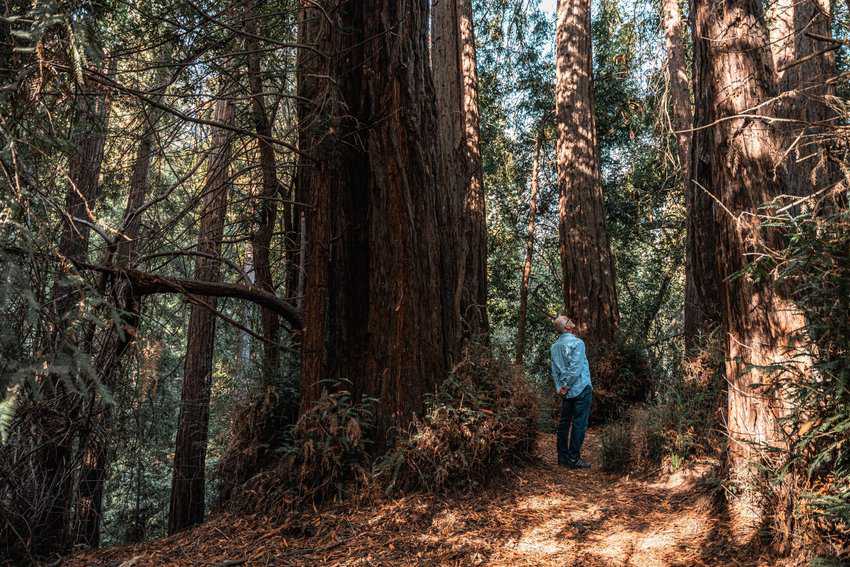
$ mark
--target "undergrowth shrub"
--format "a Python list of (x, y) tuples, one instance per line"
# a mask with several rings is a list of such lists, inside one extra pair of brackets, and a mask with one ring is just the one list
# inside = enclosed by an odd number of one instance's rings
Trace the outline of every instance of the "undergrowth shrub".
[(625, 472), (633, 470), (647, 470), (663, 464), (667, 469), (675, 470), (694, 457), (720, 454), (725, 446), (720, 427), (725, 399), (725, 383), (722, 372), (722, 349), (716, 334), (705, 339), (702, 347), (694, 349), (683, 361), (681, 374), (670, 375), (657, 386), (658, 391), (652, 402), (631, 407), (623, 418), (605, 427), (602, 432), (602, 467), (609, 472)]
[(807, 202), (805, 210), (786, 214), (771, 221), (786, 235), (787, 247), (780, 251), (770, 251), (761, 258), (777, 275), (777, 279), (806, 317), (806, 328), (798, 338), (805, 357), (811, 364), (801, 365), (791, 352), (775, 386), (776, 392), (787, 400), (790, 411), (782, 424), (790, 440), (790, 457), (774, 469), (774, 484), (780, 489), (792, 483), (798, 496), (793, 511), (798, 547), (850, 559), (850, 460), (850, 314), (850, 215), (846, 186), (836, 195), (821, 197), (825, 201), (819, 206)]
[(652, 374), (646, 354), (641, 345), (629, 342), (619, 341), (613, 346), (589, 346), (592, 350), (589, 354), (591, 375), (594, 388), (592, 409), (590, 415), (591, 423), (607, 423), (621, 419), (629, 407), (637, 403), (645, 402), (650, 396), (652, 389)]
[(473, 485), (501, 470), (502, 463), (526, 458), (532, 453), (537, 427), (537, 403), (535, 395), (520, 369), (505, 360), (472, 354), (455, 368), (436, 393), (427, 399), (424, 415), (414, 420), (406, 431), (398, 437), (394, 447), (376, 464), (376, 477), (388, 493), (399, 490), (436, 490)]
[(339, 390), (329, 393), (326, 389), (315, 405), (298, 420), (291, 435), (293, 442), (279, 449), (279, 457), (275, 466), (256, 475), (236, 490), (230, 501), (230, 509), (246, 512), (262, 511), (271, 516), (283, 518), (306, 503), (316, 503), (331, 497), (342, 496), (345, 485), (350, 482), (366, 484), (370, 473), (369, 431), (374, 421), (374, 399), (368, 399), (355, 403), (347, 390)]

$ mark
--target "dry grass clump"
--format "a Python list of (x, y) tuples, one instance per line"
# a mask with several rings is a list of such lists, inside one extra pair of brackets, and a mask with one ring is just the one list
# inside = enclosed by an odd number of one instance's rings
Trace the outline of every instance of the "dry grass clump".
[(451, 487), (474, 485), (501, 471), (501, 463), (527, 458), (532, 451), (537, 428), (537, 399), (519, 368), (503, 360), (479, 355), (471, 355), (454, 369), (435, 395), (428, 399), (424, 415), (414, 420), (407, 432), (398, 438), (393, 449), (386, 454), (376, 466), (376, 475), (388, 492), (407, 489), (433, 491)]
[(632, 441), (630, 433), (630, 427), (628, 421), (619, 421), (607, 425), (602, 429), (601, 436), (601, 445), (600, 458), (602, 470), (613, 473), (626, 473), (630, 468), (632, 456)]

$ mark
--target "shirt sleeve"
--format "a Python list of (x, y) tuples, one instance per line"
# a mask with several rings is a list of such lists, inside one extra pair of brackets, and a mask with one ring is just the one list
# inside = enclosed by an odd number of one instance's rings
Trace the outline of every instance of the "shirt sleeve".
[(556, 392), (559, 391), (562, 385), (564, 373), (566, 369), (563, 363), (563, 358), (561, 348), (561, 346), (556, 344), (551, 349), (551, 372), (555, 387)]
[(561, 375), (563, 384), (568, 390), (572, 388), (574, 384), (578, 381), (581, 372), (580, 355), (580, 350), (575, 342), (571, 342), (564, 346), (563, 351), (564, 369)]

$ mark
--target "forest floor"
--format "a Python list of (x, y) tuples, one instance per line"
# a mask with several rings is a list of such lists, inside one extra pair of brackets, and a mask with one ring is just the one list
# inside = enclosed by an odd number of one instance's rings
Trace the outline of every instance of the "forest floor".
[(297, 529), (249, 517), (218, 515), (193, 530), (135, 546), (123, 546), (79, 554), (64, 561), (63, 566), (83, 567), (325, 565), (545, 565), (594, 567), (639, 566), (761, 565), (769, 562), (744, 556), (726, 541), (724, 523), (714, 512), (711, 467), (704, 465), (669, 475), (646, 477), (618, 477), (599, 472), (599, 436), (590, 430), (585, 453), (595, 468), (583, 472), (558, 467), (554, 459), (554, 435), (541, 434), (535, 462), (510, 468), (484, 488), (455, 495), (410, 495), (375, 503), (333, 505), (305, 515)]

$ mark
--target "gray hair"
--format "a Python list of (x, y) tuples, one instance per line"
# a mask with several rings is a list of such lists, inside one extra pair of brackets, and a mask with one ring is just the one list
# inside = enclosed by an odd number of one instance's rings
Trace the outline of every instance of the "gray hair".
[(557, 331), (562, 333), (569, 329), (575, 328), (574, 322), (565, 315), (558, 315), (553, 322), (554, 326)]

